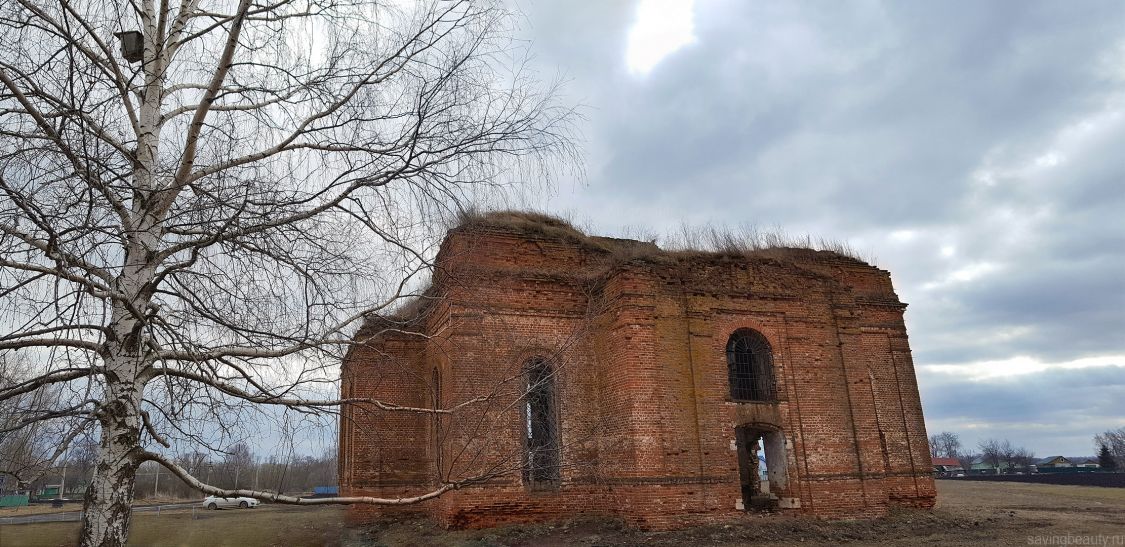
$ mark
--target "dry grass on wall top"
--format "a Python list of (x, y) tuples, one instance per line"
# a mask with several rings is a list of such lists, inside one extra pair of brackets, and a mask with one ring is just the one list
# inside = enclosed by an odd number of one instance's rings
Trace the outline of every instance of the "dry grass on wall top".
[(522, 210), (501, 210), (485, 211), (470, 208), (462, 210), (456, 220), (456, 225), (449, 227), (450, 231), (470, 232), (474, 229), (497, 229), (530, 237), (544, 237), (564, 240), (583, 245), (597, 245), (594, 237), (589, 236), (574, 226), (570, 221), (541, 212)]
[[(688, 262), (748, 258), (764, 259), (807, 264), (856, 261), (874, 266), (874, 258), (865, 257), (844, 241), (808, 236), (794, 236), (779, 228), (763, 229), (749, 224), (734, 228), (723, 226), (697, 226), (681, 225), (677, 232), (664, 236), (641, 230), (627, 230), (622, 238), (588, 235), (569, 220), (538, 211), (522, 210), (483, 210), (470, 208), (461, 210), (456, 220), (447, 230), (451, 233), (472, 233), (476, 231), (498, 231), (530, 238), (545, 238), (576, 244), (604, 257), (593, 261), (580, 271), (573, 270), (573, 264), (560, 264), (558, 274), (573, 279), (585, 279), (592, 283), (600, 282), (613, 266), (629, 263), (645, 263), (671, 265)], [(427, 284), (424, 289), (412, 296), (404, 297), (392, 310), (370, 316), (364, 332), (375, 332), (381, 329), (390, 329), (410, 331), (420, 328), (438, 298), (432, 285)], [(547, 273), (540, 268), (538, 274)]]
[(475, 208), (461, 211), (453, 230), (470, 231), (475, 228), (497, 229), (531, 237), (544, 237), (568, 241), (606, 252), (619, 262), (637, 259), (697, 259), (706, 255), (736, 257), (742, 256), (786, 260), (819, 261), (845, 258), (876, 266), (875, 258), (858, 251), (845, 241), (829, 238), (815, 238), (808, 234), (796, 236), (778, 227), (765, 229), (749, 223), (735, 227), (713, 225), (695, 226), (684, 224), (674, 233), (662, 236), (643, 230), (627, 231), (625, 239), (589, 235), (575, 226), (571, 221), (538, 211), (514, 210), (481, 211)]
[(696, 253), (711, 253), (736, 256), (763, 256), (779, 258), (793, 257), (812, 258), (821, 252), (874, 265), (874, 257), (866, 257), (845, 241), (831, 238), (815, 238), (809, 234), (793, 235), (779, 227), (764, 229), (754, 224), (745, 224), (735, 228), (724, 226), (692, 226), (682, 225), (679, 232), (668, 238), (663, 247), (671, 252)]

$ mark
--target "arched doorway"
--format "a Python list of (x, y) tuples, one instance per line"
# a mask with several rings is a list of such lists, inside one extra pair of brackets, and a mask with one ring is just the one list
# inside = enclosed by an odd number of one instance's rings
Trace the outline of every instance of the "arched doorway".
[(744, 425), (736, 428), (736, 438), (743, 509), (750, 511), (769, 511), (777, 508), (781, 494), (787, 490), (788, 480), (785, 438), (780, 430), (772, 427), (759, 425)]

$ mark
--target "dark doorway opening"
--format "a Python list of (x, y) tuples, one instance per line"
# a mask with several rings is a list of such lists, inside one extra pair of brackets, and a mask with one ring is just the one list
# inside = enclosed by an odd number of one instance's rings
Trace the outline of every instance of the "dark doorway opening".
[(779, 431), (743, 426), (736, 428), (736, 438), (743, 508), (748, 511), (770, 511), (778, 508), (779, 495), (787, 487), (787, 477), (784, 435)]

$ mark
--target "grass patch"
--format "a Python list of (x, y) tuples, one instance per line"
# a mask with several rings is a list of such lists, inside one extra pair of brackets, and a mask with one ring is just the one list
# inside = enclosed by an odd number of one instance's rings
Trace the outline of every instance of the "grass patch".
[[(306, 508), (269, 506), (251, 510), (195, 511), (177, 510), (159, 514), (147, 513), (134, 513), (128, 545), (161, 547), (206, 546), (254, 547), (259, 546), (327, 546), (340, 545), (350, 536), (343, 522), (343, 507)], [(0, 526), (0, 545), (39, 546), (73, 546), (79, 542), (80, 522), (54, 522)]]

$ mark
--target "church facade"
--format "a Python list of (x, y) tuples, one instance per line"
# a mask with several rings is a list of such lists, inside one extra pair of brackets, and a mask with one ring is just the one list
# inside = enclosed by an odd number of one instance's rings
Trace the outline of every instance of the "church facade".
[[(926, 432), (900, 301), (886, 271), (835, 253), (800, 249), (773, 249), (751, 252), (666, 252), (649, 243), (584, 235), (561, 221), (524, 213), (496, 213), (475, 218), (450, 231), (437, 257), (432, 285), (422, 299), (390, 316), (367, 318), (342, 366), (342, 397), (381, 401), (350, 406), (340, 418), (339, 466), (341, 494), (407, 498), (454, 485), (441, 496), (397, 510), (423, 511), (449, 526), (470, 527), (588, 515), (618, 517), (634, 525), (655, 529), (736, 520), (749, 511), (783, 511), (833, 518), (880, 516), (894, 505), (932, 507), (936, 498)], [(353, 505), (350, 516), (362, 520), (391, 509)]]

